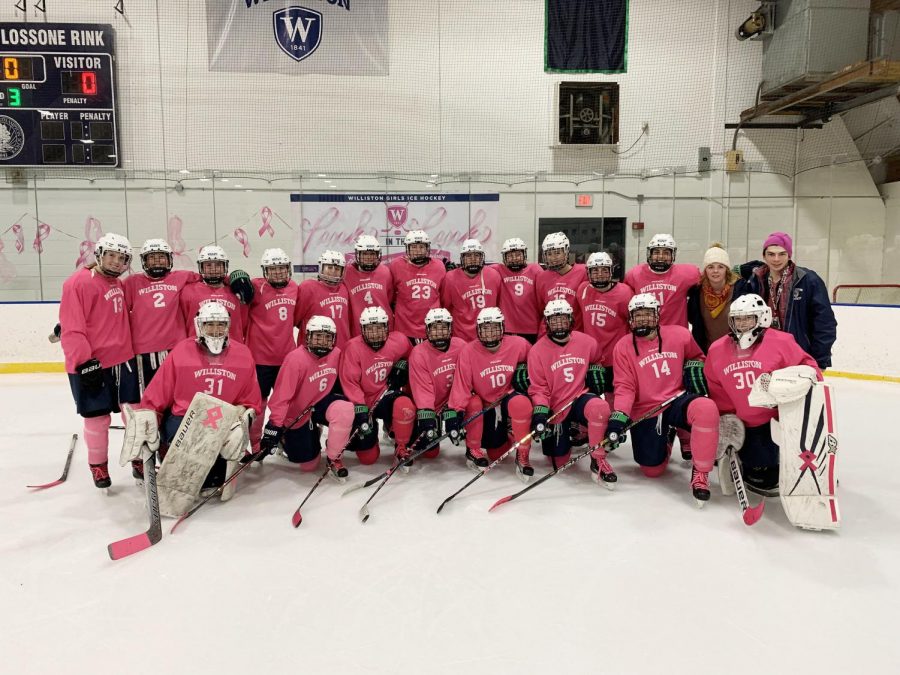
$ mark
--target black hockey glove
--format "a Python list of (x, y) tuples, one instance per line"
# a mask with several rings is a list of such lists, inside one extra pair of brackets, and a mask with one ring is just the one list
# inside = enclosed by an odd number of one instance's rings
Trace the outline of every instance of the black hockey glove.
[(461, 425), (463, 415), (463, 411), (447, 410), (443, 414), (444, 429), (449, 438), (454, 445), (458, 446), (465, 436), (464, 430)]
[(408, 384), (409, 378), (408, 362), (404, 358), (395, 362), (387, 377), (387, 388), (392, 391), (399, 391)]
[(104, 384), (101, 364), (98, 360), (93, 358), (75, 368), (79, 376), (81, 387), (88, 392), (98, 392), (103, 388)]
[(548, 421), (550, 416), (550, 409), (546, 406), (535, 406), (533, 410), (531, 425), (531, 429), (534, 441), (540, 441), (550, 435), (550, 426)]
[(430, 409), (422, 409), (417, 412), (417, 423), (419, 432), (422, 434), (422, 439), (430, 441), (437, 437), (437, 416), (434, 410)]
[(370, 421), (369, 410), (368, 406), (364, 405), (354, 405), (354, 418), (351, 431), (359, 430), (359, 437), (367, 436), (370, 431), (372, 426)]
[(446, 271), (452, 271), (460, 266), (446, 258), (444, 258), (443, 263)]
[(622, 412), (616, 411), (611, 414), (607, 424), (605, 438), (607, 442), (607, 448), (611, 450), (616, 448), (627, 440), (627, 436), (625, 430), (631, 422), (630, 418)]
[(590, 393), (600, 396), (607, 390), (606, 375), (606, 369), (601, 365), (593, 364), (588, 367), (585, 384)]
[(248, 274), (242, 270), (234, 270), (229, 276), (229, 286), (232, 292), (238, 297), (242, 304), (249, 305), (254, 297), (254, 290)]
[(530, 384), (528, 373), (527, 364), (523, 362), (517, 364), (513, 376), (513, 381), (512, 386), (515, 391), (522, 394), (527, 395)]
[(704, 374), (704, 362), (699, 360), (688, 360), (684, 363), (683, 372), (683, 385), (688, 392), (694, 393), (703, 396), (708, 396), (708, 389), (706, 380)]
[(274, 454), (275, 450), (279, 443), (284, 433), (284, 427), (278, 426), (270, 422), (265, 425), (260, 442), (260, 453), (256, 461), (262, 461), (268, 454)]

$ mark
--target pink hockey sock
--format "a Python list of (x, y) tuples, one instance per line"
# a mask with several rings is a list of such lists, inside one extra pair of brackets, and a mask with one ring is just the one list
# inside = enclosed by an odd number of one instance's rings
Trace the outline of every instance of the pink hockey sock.
[(354, 413), (354, 405), (347, 401), (334, 401), (328, 407), (325, 413), (325, 417), (328, 423), (328, 431), (326, 439), (326, 454), (329, 459), (336, 459), (348, 444)]
[[(591, 446), (597, 445), (603, 441), (610, 412), (609, 404), (604, 400), (598, 397), (595, 397), (588, 401), (584, 408), (584, 415), (588, 422), (588, 441)], [(604, 448), (600, 448), (591, 454), (593, 458), (602, 459), (606, 454)]]
[(406, 447), (410, 441), (416, 415), (415, 407), (411, 399), (406, 396), (399, 396), (393, 401), (392, 412), (392, 424), (391, 428), (394, 434), (394, 438), (397, 446)]
[(321, 454), (318, 454), (315, 459), (305, 462), (300, 463), (299, 466), (301, 472), (311, 472), (316, 471), (319, 467), (321, 458)]
[(430, 459), (434, 459), (439, 456), (440, 448), (441, 447), (437, 446), (420, 455), (424, 458)]
[(486, 450), (489, 461), (493, 462), (511, 447), (511, 443), (508, 439), (504, 444), (497, 448), (491, 449)]
[(259, 453), (260, 441), (264, 424), (264, 420), (267, 402), (267, 398), (262, 398), (262, 413), (255, 417), (249, 431), (249, 435), (252, 451), (254, 453)]
[(690, 402), (687, 408), (687, 419), (691, 426), (693, 465), (699, 471), (708, 473), (712, 470), (716, 455), (718, 443), (718, 424), (719, 418), (717, 406), (710, 398), (697, 398)]
[[(533, 406), (528, 397), (521, 395), (515, 395), (509, 399), (508, 408), (508, 412), (511, 422), (513, 443), (527, 436), (530, 432), (531, 417), (533, 412)], [(519, 446), (516, 452), (527, 452), (531, 446), (531, 441), (529, 440)]]
[(664, 474), (669, 461), (668, 456), (661, 465), (653, 466), (640, 466), (641, 471), (647, 478), (658, 478)]
[(99, 417), (84, 418), (84, 437), (85, 443), (88, 449), (88, 456), (89, 464), (93, 465), (106, 463), (108, 459), (109, 436), (108, 434), (111, 423), (111, 416), (107, 414)]
[(380, 455), (380, 448), (377, 443), (373, 448), (357, 451), (357, 458), (360, 464), (367, 465), (375, 464)]
[(681, 452), (692, 452), (691, 439), (691, 432), (678, 428), (676, 430), (676, 435), (679, 440)]
[[(464, 431), (466, 435), (465, 444), (467, 448), (476, 450), (480, 449), (483, 433), (483, 416), (481, 416), (471, 422), (465, 427)], [(482, 410), (484, 406), (482, 400), (477, 396), (472, 396), (467, 405), (465, 411), (465, 417), (468, 418)]]

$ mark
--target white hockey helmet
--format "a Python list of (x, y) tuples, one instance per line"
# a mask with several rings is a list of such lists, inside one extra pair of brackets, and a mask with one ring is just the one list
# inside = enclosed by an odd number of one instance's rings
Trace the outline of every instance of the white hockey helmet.
[[(568, 263), (570, 246), (568, 237), (563, 232), (557, 232), (546, 235), (541, 245), (544, 261), (548, 268), (553, 270), (557, 270), (563, 267)], [(555, 253), (561, 251), (562, 255), (556, 256)], [(550, 254), (555, 254), (551, 260)]]
[(356, 263), (361, 270), (368, 272), (373, 272), (381, 261), (382, 251), (381, 245), (376, 237), (369, 235), (360, 235), (357, 239), (354, 246)]
[[(223, 248), (216, 245), (209, 245), (202, 247), (197, 257), (198, 270), (205, 283), (212, 285), (218, 285), (223, 283), (228, 273), (229, 259)], [(215, 273), (204, 273), (204, 264), (209, 262), (220, 262), (224, 264), (223, 272), (221, 274)]]
[(230, 325), (230, 316), (224, 305), (217, 301), (209, 301), (201, 306), (194, 320), (198, 343), (205, 346), (211, 354), (217, 355), (221, 353), (227, 344)]
[(563, 299), (555, 299), (547, 303), (544, 308), (543, 314), (548, 336), (555, 341), (562, 341), (567, 340), (572, 330), (573, 322), (573, 309), (569, 302)]
[(595, 252), (590, 255), (585, 266), (589, 269), (603, 267), (613, 268), (613, 262), (608, 253), (600, 251), (602, 252)]
[(280, 248), (271, 248), (265, 250), (261, 258), (261, 267), (263, 276), (270, 285), (275, 288), (282, 288), (286, 287), (290, 280), (292, 272), (292, 265), (290, 257)]
[(595, 288), (602, 290), (608, 289), (613, 283), (612, 277), (614, 265), (611, 256), (605, 252), (595, 252), (590, 255), (586, 264), (588, 280)]
[(563, 299), (555, 299), (546, 304), (543, 311), (543, 315), (545, 319), (559, 315), (573, 316), (573, 310), (571, 304), (567, 301)]
[[(159, 279), (166, 276), (173, 266), (173, 251), (170, 245), (164, 239), (152, 238), (145, 241), (140, 250), (140, 256), (142, 268), (147, 276), (154, 279)], [(166, 256), (167, 263), (162, 266), (157, 265), (153, 266), (148, 265), (148, 256), (152, 254), (161, 254)]]
[(479, 311), (476, 320), (476, 324), (480, 325), (488, 323), (504, 323), (505, 318), (501, 310), (496, 307), (485, 307)]
[(476, 331), (479, 341), (487, 348), (492, 349), (498, 346), (502, 341), (504, 330), (504, 316), (501, 310), (496, 307), (485, 307), (479, 311), (476, 320)]
[[(116, 277), (120, 276), (130, 265), (132, 258), (132, 248), (128, 239), (120, 234), (109, 233), (101, 236), (96, 243), (94, 251), (95, 259), (98, 267), (103, 274), (107, 276)], [(107, 267), (103, 263), (104, 253), (118, 253), (123, 255), (125, 259), (123, 268), (119, 270), (113, 270)]]
[[(648, 293), (641, 293), (633, 296), (629, 302), (628, 306), (629, 318), (633, 333), (640, 337), (645, 337), (649, 335), (658, 328), (660, 303), (655, 295)], [(646, 318), (642, 317), (640, 325), (635, 326), (635, 313), (640, 310), (648, 309), (653, 311), (653, 318)]]
[[(410, 262), (416, 265), (423, 265), (430, 259), (430, 247), (431, 241), (429, 236), (424, 230), (410, 230), (405, 236), (404, 243), (407, 256)], [(410, 247), (416, 244), (421, 244), (425, 245), (425, 251), (424, 255), (417, 254), (415, 257), (410, 254)]]
[[(659, 273), (664, 273), (671, 267), (675, 260), (677, 252), (677, 246), (673, 237), (669, 234), (661, 233), (653, 236), (647, 244), (647, 260), (648, 264), (653, 271)], [(654, 261), (654, 250), (671, 251), (671, 259), (662, 259), (658, 258)]]
[(430, 309), (427, 313), (424, 320), (426, 327), (438, 322), (442, 322), (452, 324), (453, 320), (451, 313), (447, 309), (440, 307)]
[(475, 239), (467, 239), (462, 242), (460, 252), (460, 266), (469, 274), (477, 274), (484, 266), (484, 250), (481, 242)]
[(329, 317), (318, 315), (313, 315), (307, 322), (305, 328), (306, 344), (308, 351), (321, 359), (333, 350), (336, 338), (337, 331), (335, 322)]
[[(749, 349), (755, 342), (765, 329), (772, 325), (772, 311), (761, 296), (754, 294), (748, 294), (740, 297), (729, 306), (729, 325), (733, 339), (737, 342), (741, 349)], [(756, 317), (755, 325), (749, 326), (737, 320), (743, 317)], [(740, 329), (737, 323), (741, 324)]]
[(524, 240), (520, 238), (509, 238), (504, 241), (501, 248), (501, 253), (504, 254), (509, 252), (521, 250), (523, 251), (527, 251), (527, 246)]
[[(339, 252), (332, 250), (325, 250), (318, 256), (318, 279), (323, 282), (330, 285), (335, 285), (340, 284), (343, 278), (344, 269), (346, 265), (344, 256)], [(340, 276), (325, 274), (324, 269), (326, 265), (340, 267)]]
[[(501, 258), (503, 263), (511, 270), (515, 272), (522, 270), (527, 266), (527, 246), (523, 239), (517, 238), (510, 238), (505, 240), (501, 248)], [(510, 255), (520, 253), (522, 255)]]
[(431, 344), (437, 349), (441, 351), (446, 351), (449, 347), (451, 338), (453, 318), (450, 312), (446, 308), (439, 307), (430, 309), (427, 313), (424, 321), (426, 328), (426, 337)]
[(360, 323), (362, 336), (367, 345), (374, 350), (379, 350), (386, 343), (388, 335), (388, 327), (389, 321), (388, 316), (384, 309), (378, 306), (371, 306), (363, 309), (360, 315)]

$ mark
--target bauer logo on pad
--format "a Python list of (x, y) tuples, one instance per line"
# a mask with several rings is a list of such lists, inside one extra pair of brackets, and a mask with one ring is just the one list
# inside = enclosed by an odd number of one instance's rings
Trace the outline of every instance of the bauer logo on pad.
[(276, 40), (280, 48), (292, 58), (298, 62), (312, 55), (320, 45), (322, 30), (322, 14), (316, 11), (297, 6), (293, 6), (273, 12), (273, 28)]

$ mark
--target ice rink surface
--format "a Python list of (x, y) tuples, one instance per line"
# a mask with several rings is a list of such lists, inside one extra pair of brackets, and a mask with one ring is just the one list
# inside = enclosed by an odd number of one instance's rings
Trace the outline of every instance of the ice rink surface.
[[(320, 474), (303, 474), (277, 457), (244, 472), (232, 502), (212, 501), (169, 536), (172, 520), (164, 519), (164, 539), (151, 549), (115, 563), (106, 556), (108, 543), (147, 529), (144, 493), (117, 463), (122, 431), (111, 431), (112, 494), (105, 496), (92, 486), (83, 442), (79, 440), (67, 483), (38, 493), (24, 487), (59, 477), (72, 432), (82, 433), (64, 375), (0, 375), (2, 409), (0, 493), (1, 672), (8, 673), (217, 673), (520, 673), (896, 673), (900, 659), (896, 622), (900, 612), (900, 454), (893, 425), (900, 410), (900, 385), (832, 379), (836, 394), (842, 527), (839, 533), (800, 532), (787, 523), (777, 499), (769, 499), (762, 520), (752, 528), (743, 525), (735, 497), (723, 497), (712, 475), (713, 499), (700, 511), (689, 494), (689, 467), (678, 459), (658, 481), (640, 477), (627, 444), (610, 456), (620, 482), (612, 493), (591, 482), (586, 461), (490, 514), (487, 509), (498, 498), (521, 488), (509, 459), (436, 515), (439, 502), (471, 478), (460, 449), (445, 442), (440, 459), (417, 462), (411, 474), (394, 476), (371, 504), (371, 521), (361, 526), (357, 513), (369, 491), (341, 498), (342, 487), (327, 479), (303, 509), (303, 525), (293, 530), (289, 517)], [(365, 468), (349, 457), (350, 484), (375, 475), (390, 466), (385, 446), (378, 464)], [(534, 457), (538, 476), (547, 470), (543, 457)]]

